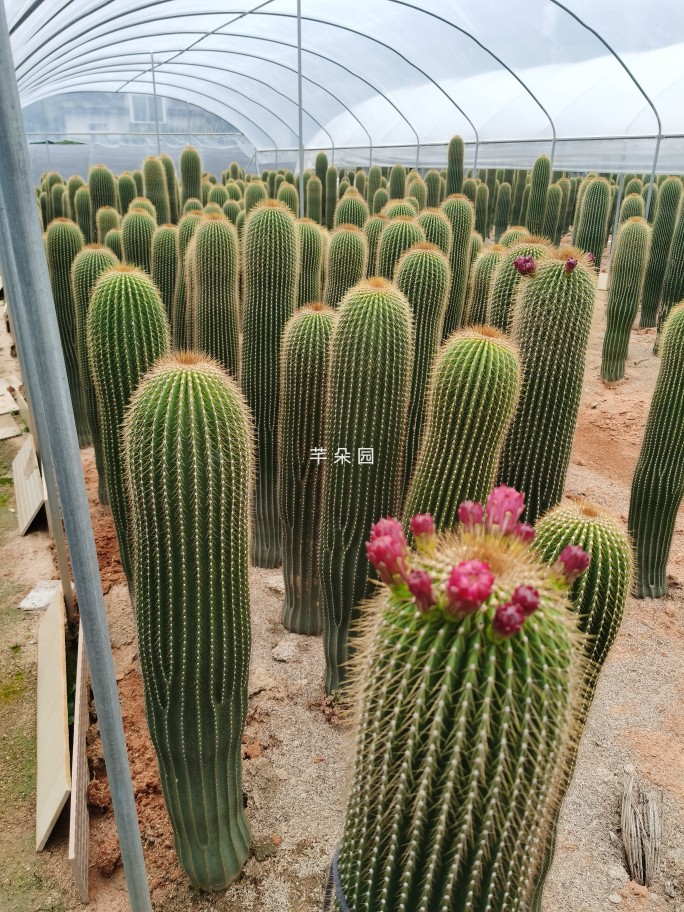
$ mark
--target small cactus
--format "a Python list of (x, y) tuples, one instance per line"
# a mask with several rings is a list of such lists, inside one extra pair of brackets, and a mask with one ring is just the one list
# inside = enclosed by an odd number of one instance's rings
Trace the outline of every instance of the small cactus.
[(500, 236), (499, 243), (505, 248), (510, 248), (530, 236), (526, 228), (520, 225), (512, 225)]
[(143, 162), (143, 174), (145, 195), (155, 208), (157, 224), (168, 224), (171, 218), (170, 211), (170, 205), (166, 173), (160, 160), (150, 156)]
[(114, 254), (119, 262), (123, 262), (123, 254), (122, 233), (122, 229), (113, 229), (107, 233), (104, 242), (104, 246), (108, 247)]
[(116, 183), (112, 172), (105, 165), (94, 165), (89, 169), (88, 182), (91, 202), (93, 223), (96, 224), (97, 214), (100, 207), (106, 206), (117, 208), (117, 202)]
[(297, 189), (293, 185), (286, 181), (280, 187), (277, 198), (288, 207), (296, 218), (299, 214), (299, 201)]
[(118, 191), (121, 215), (125, 217), (132, 202), (138, 194), (135, 182), (131, 174), (127, 173), (119, 176), (118, 181)]
[(122, 226), (122, 243), (124, 260), (127, 264), (139, 268), (150, 274), (152, 241), (157, 226), (156, 221), (148, 212), (136, 207), (132, 207), (124, 218)]
[(364, 231), (368, 245), (367, 272), (367, 277), (371, 277), (375, 275), (377, 260), (377, 251), (381, 234), (386, 222), (386, 217), (380, 214), (369, 216), (364, 226)]
[(484, 241), (488, 236), (488, 222), (489, 200), (489, 189), (486, 184), (481, 183), (477, 186), (475, 206), (475, 229), (481, 236)]
[(438, 171), (431, 169), (426, 174), (424, 179), (426, 188), (426, 207), (432, 209), (437, 209), (441, 203), (441, 179)]
[(245, 216), (249, 215), (252, 209), (262, 203), (268, 198), (268, 194), (264, 184), (259, 181), (252, 181), (246, 186), (244, 199), (245, 205)]
[(645, 207), (643, 197), (639, 194), (630, 194), (624, 198), (620, 208), (619, 219), (619, 224), (621, 225), (630, 218), (635, 217), (643, 217)]
[(413, 219), (416, 215), (416, 211), (413, 205), (406, 199), (396, 200), (398, 199), (390, 199), (382, 213), (389, 219), (393, 219), (399, 217), (403, 217)]
[(357, 190), (348, 190), (343, 197), (338, 203), (335, 211), (334, 222), (336, 228), (342, 225), (355, 225), (362, 230), (369, 216), (369, 211), (364, 199)]
[(203, 217), (201, 211), (191, 210), (181, 218), (178, 231), (178, 254), (173, 304), (171, 314), (171, 323), (173, 347), (179, 350), (185, 349), (188, 345), (187, 330), (188, 322), (188, 291), (186, 281), (186, 254), (193, 237)]
[(176, 175), (174, 163), (171, 157), (166, 154), (162, 154), (159, 159), (164, 171), (167, 187), (167, 191), (169, 200), (170, 222), (175, 225), (179, 219), (178, 185)]
[(381, 186), (375, 193), (372, 200), (372, 214), (378, 214), (382, 213), (389, 201), (389, 195), (386, 189)]
[(313, 221), (320, 225), (323, 223), (322, 210), (322, 187), (319, 178), (315, 176), (308, 181), (306, 189), (306, 216)]
[(417, 243), (425, 240), (424, 232), (414, 219), (408, 216), (401, 215), (386, 220), (379, 239), (375, 273), (380, 277), (392, 280), (396, 266), (402, 254)]
[(334, 224), (335, 209), (337, 204), (338, 176), (337, 168), (333, 166), (329, 166), (326, 173), (325, 196), (325, 204), (324, 208), (325, 216), (325, 224), (328, 229), (332, 229)]
[(447, 196), (454, 194), (459, 194), (462, 192), (464, 167), (464, 144), (461, 136), (453, 136), (449, 142), (447, 153), (447, 165), (446, 192)]
[(367, 270), (368, 244), (364, 232), (354, 224), (342, 224), (331, 233), (328, 245), (325, 289), (323, 295), (323, 302), (331, 307), (337, 307), (349, 289), (365, 278)]
[(511, 188), (509, 184), (505, 182), (500, 186), (497, 196), (494, 216), (495, 234), (495, 242), (498, 243), (502, 235), (506, 230), (510, 221), (511, 201)]
[(183, 205), (191, 198), (201, 200), (201, 193), (202, 173), (200, 157), (196, 149), (190, 146), (183, 149), (180, 156), (181, 190), (181, 201)]
[(310, 219), (298, 219), (297, 226), (299, 246), (298, 308), (321, 300), (321, 286), (323, 251), (323, 241), (321, 231), (317, 224)]
[(104, 244), (107, 234), (112, 230), (118, 230), (121, 226), (121, 220), (118, 212), (115, 208), (107, 206), (101, 206), (97, 212), (96, 223), (97, 243), (101, 245)]
[(426, 208), (416, 217), (416, 222), (424, 231), (426, 241), (439, 247), (445, 255), (449, 258), (451, 249), (452, 239), (452, 233), (451, 224), (449, 220), (440, 209)]
[(471, 277), (470, 290), (464, 320), (464, 326), (487, 324), (488, 306), (494, 275), (502, 256), (505, 252), (505, 248), (499, 244), (495, 244), (484, 251), (475, 261), (471, 269)]
[(468, 198), (463, 195), (455, 195), (447, 198), (442, 205), (442, 211), (449, 221), (452, 229), (452, 241), (449, 262), (452, 277), (447, 308), (443, 328), (443, 339), (447, 338), (453, 331), (462, 325), (464, 315), (469, 267), (471, 236), (474, 226), (474, 209)]

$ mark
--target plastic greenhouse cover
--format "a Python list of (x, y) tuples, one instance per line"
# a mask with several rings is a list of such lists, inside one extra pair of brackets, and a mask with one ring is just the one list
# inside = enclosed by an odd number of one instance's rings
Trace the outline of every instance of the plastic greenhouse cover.
[[(403, 162), (425, 166), (443, 163), (446, 141), (457, 132), (467, 141), (467, 157), (481, 164), (526, 165), (541, 151), (553, 152), (556, 168), (648, 171), (660, 136), (659, 169), (684, 171), (684, 109), (680, 102), (684, 81), (684, 4), (679, 0), (650, 0), (647, 12), (634, 0), (478, 0), (301, 0), (303, 144), (308, 164), (318, 149), (327, 149), (339, 164)], [(298, 146), (297, 0), (154, 0), (6, 0), (16, 69), (23, 105), (73, 92), (94, 91), (152, 94), (152, 67), (158, 94), (190, 102), (227, 120), (245, 135), (259, 164), (296, 162)]]

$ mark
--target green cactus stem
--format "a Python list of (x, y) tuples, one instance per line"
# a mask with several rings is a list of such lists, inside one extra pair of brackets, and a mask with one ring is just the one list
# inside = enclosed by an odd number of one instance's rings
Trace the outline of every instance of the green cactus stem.
[(510, 184), (504, 182), (500, 187), (497, 195), (495, 212), (494, 216), (495, 234), (495, 242), (498, 243), (502, 235), (506, 230), (510, 221), (511, 201), (511, 189)]
[(541, 155), (536, 160), (533, 167), (530, 182), (529, 200), (524, 223), (531, 234), (538, 235), (542, 234), (547, 195), (551, 171), (550, 159), (545, 155)]
[(136, 184), (131, 174), (126, 173), (119, 176), (118, 181), (118, 191), (120, 208), (122, 216), (127, 214), (129, 207), (132, 202), (138, 195)]
[(390, 171), (389, 180), (389, 194), (391, 199), (403, 199), (406, 194), (406, 170), (404, 166), (400, 164), (395, 164)]
[(390, 199), (386, 207), (384, 208), (383, 213), (388, 219), (396, 218), (401, 216), (413, 219), (416, 215), (416, 211), (413, 205), (405, 199), (398, 200), (396, 199)]
[(372, 214), (381, 214), (389, 202), (389, 194), (385, 188), (381, 187), (374, 194), (372, 202)]
[(156, 209), (152, 203), (145, 197), (136, 197), (131, 203), (129, 207), (129, 211), (142, 210), (149, 214), (156, 223), (157, 217)]
[(334, 219), (338, 196), (338, 173), (337, 168), (333, 166), (329, 166), (326, 172), (325, 195), (325, 203), (324, 207), (325, 219), (325, 225), (329, 230), (333, 228), (334, 224)]
[(652, 240), (644, 284), (640, 322), (642, 328), (652, 327), (656, 325), (657, 312), (661, 297), (663, 283), (675, 228), (678, 218), (682, 194), (682, 181), (677, 177), (672, 177), (664, 181), (659, 190), (659, 200), (653, 225)]
[(425, 234), (426, 241), (437, 246), (448, 258), (450, 255), (452, 240), (452, 233), (451, 224), (449, 220), (440, 209), (433, 209), (428, 207), (422, 210), (416, 219), (416, 223), (422, 228)]
[(489, 190), (486, 184), (479, 184), (477, 187), (475, 207), (475, 230), (480, 234), (483, 239), (486, 239), (488, 235), (488, 227), (487, 223), (489, 204)]
[(322, 204), (322, 186), (318, 177), (313, 177), (308, 181), (306, 189), (306, 214), (308, 218), (320, 225), (323, 223)]
[(87, 186), (82, 186), (75, 193), (75, 220), (81, 232), (86, 243), (90, 243), (95, 233), (95, 224), (93, 220), (90, 193)]
[(558, 233), (558, 227), (561, 215), (562, 199), (562, 191), (558, 184), (553, 184), (548, 188), (547, 199), (542, 234), (555, 244)]
[(510, 248), (530, 236), (526, 228), (520, 225), (512, 225), (501, 235), (499, 242), (503, 247)]
[(93, 225), (96, 225), (97, 214), (100, 207), (105, 206), (117, 208), (117, 200), (116, 183), (113, 174), (105, 165), (94, 165), (89, 169), (88, 182), (91, 202)]
[(447, 153), (447, 165), (446, 192), (447, 196), (454, 194), (458, 194), (462, 193), (463, 183), (464, 142), (460, 136), (453, 136), (449, 142)]
[(500, 243), (487, 248), (475, 261), (471, 269), (471, 278), (469, 296), (465, 311), (464, 325), (482, 325), (487, 323), (488, 313), (488, 305), (495, 272), (506, 249)]
[(349, 289), (357, 284), (366, 276), (368, 256), (368, 244), (365, 233), (355, 225), (341, 225), (332, 232), (328, 243), (326, 277), (323, 302), (331, 307), (337, 307)]
[[(327, 183), (326, 182), (328, 166), (328, 159), (325, 152), (319, 152), (316, 157), (315, 164), (315, 175), (320, 182), (322, 188), (327, 188)], [(322, 199), (321, 218), (321, 224), (324, 224), (325, 214), (325, 198)], [(314, 218), (313, 214), (308, 216)]]
[(75, 197), (77, 190), (85, 185), (83, 179), (79, 176), (74, 175), (70, 177), (67, 183), (68, 215), (68, 217), (77, 222), (76, 214)]
[(517, 295), (522, 282), (526, 281), (526, 274), (518, 269), (516, 263), (518, 258), (532, 257), (536, 264), (551, 254), (551, 246), (546, 238), (527, 236), (520, 242), (508, 248), (508, 252), (502, 256), (493, 278), (488, 309), (487, 323), (506, 333), (511, 332)]
[(122, 225), (122, 243), (124, 259), (126, 264), (140, 268), (150, 274), (152, 240), (157, 227), (154, 218), (145, 211), (136, 207), (132, 207), (124, 218)]
[(392, 280), (396, 266), (402, 254), (417, 243), (426, 240), (423, 230), (411, 217), (400, 215), (394, 218), (386, 220), (378, 243), (376, 267), (375, 272), (377, 276)]
[(364, 226), (364, 231), (368, 245), (367, 272), (367, 277), (371, 277), (375, 275), (377, 260), (377, 253), (380, 237), (387, 220), (384, 215), (378, 214), (369, 217)]
[(441, 203), (441, 179), (438, 171), (431, 169), (425, 174), (426, 198), (426, 207), (433, 209), (438, 208)]
[(299, 214), (299, 201), (297, 189), (293, 185), (286, 181), (280, 187), (277, 198), (287, 206), (296, 218)]
[(143, 172), (145, 195), (155, 208), (157, 224), (168, 224), (171, 218), (170, 211), (170, 205), (166, 173), (161, 161), (154, 157), (147, 157), (143, 164)]
[(342, 225), (356, 225), (360, 230), (364, 228), (366, 222), (369, 217), (369, 211), (364, 199), (356, 189), (349, 189), (338, 203), (335, 211), (334, 222), (336, 228)]
[(178, 185), (174, 163), (171, 157), (166, 154), (162, 154), (159, 159), (164, 171), (167, 187), (167, 191), (169, 200), (170, 218), (170, 222), (174, 225), (178, 223), (179, 217), (179, 204)]
[(196, 149), (190, 146), (183, 149), (180, 156), (181, 190), (181, 202), (184, 206), (188, 199), (192, 198), (201, 200), (201, 193), (202, 173), (200, 157)]
[(323, 253), (323, 241), (321, 231), (317, 223), (309, 219), (298, 219), (297, 226), (299, 246), (298, 307), (320, 301)]
[(107, 233), (103, 244), (110, 249), (114, 254), (119, 262), (123, 261), (123, 254), (122, 233), (121, 229), (113, 229)]
[(631, 194), (625, 197), (620, 207), (619, 220), (620, 225), (632, 217), (644, 217), (644, 201), (640, 194)]
[(681, 206), (673, 234), (669, 252), (668, 259), (662, 286), (661, 299), (658, 307), (656, 323), (657, 327), (657, 334), (653, 353), (658, 354), (664, 324), (673, 306), (684, 299), (684, 206)]
[(121, 228), (121, 220), (118, 212), (115, 208), (106, 206), (101, 206), (97, 213), (96, 221), (97, 243), (101, 245), (104, 244), (107, 235), (109, 231)]
[(151, 279), (159, 291), (167, 317), (170, 322), (172, 312), (178, 264), (178, 228), (174, 225), (163, 225), (158, 228), (153, 236), (151, 250)]
[(573, 236), (573, 243), (582, 250), (593, 255), (595, 268), (600, 269), (607, 233), (611, 209), (611, 197), (610, 186), (604, 178), (597, 178), (588, 182), (582, 198), (578, 224)]
[(469, 267), (470, 246), (475, 214), (469, 199), (463, 195), (455, 195), (447, 198), (440, 208), (451, 224), (452, 232), (452, 242), (449, 260), (452, 279), (450, 287), (449, 299), (443, 327), (443, 339), (447, 338), (453, 331), (462, 325), (464, 314)]

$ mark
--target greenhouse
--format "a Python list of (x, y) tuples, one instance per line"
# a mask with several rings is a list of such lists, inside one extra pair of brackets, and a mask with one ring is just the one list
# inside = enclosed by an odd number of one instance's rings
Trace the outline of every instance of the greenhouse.
[(0, 725), (2, 733), (0, 906), (16, 912), (337, 912), (682, 912), (684, 908), (684, 175), (684, 7), (673, 0), (526, 0), (516, 5), (500, 0), (196, 0), (1, 0), (0, 21)]

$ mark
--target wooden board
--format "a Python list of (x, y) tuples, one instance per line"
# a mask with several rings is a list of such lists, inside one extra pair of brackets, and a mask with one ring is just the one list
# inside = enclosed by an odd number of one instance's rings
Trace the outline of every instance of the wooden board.
[(19, 435), (21, 432), (10, 412), (5, 414), (0, 414), (0, 439), (7, 439)]
[(38, 513), (45, 503), (45, 494), (42, 476), (33, 442), (33, 438), (29, 435), (13, 461), (13, 478), (16, 501), (17, 517), (20, 535), (25, 535)]
[(36, 851), (42, 850), (69, 796), (71, 786), (67, 697), (65, 641), (65, 614), (61, 585), (56, 591), (41, 621), (38, 632), (37, 697), (37, 760), (36, 805)]
[(16, 388), (13, 394), (12, 394), (16, 403), (20, 416), (31, 433), (33, 433), (33, 429), (31, 426), (30, 413), (27, 401), (21, 392)]
[(87, 790), (89, 779), (86, 745), (86, 735), (89, 723), (87, 676), (87, 659), (82, 628), (79, 633), (74, 714), (72, 777), (68, 858), (81, 899), (86, 904), (89, 900), (88, 882), (89, 864), (89, 816), (87, 804)]

